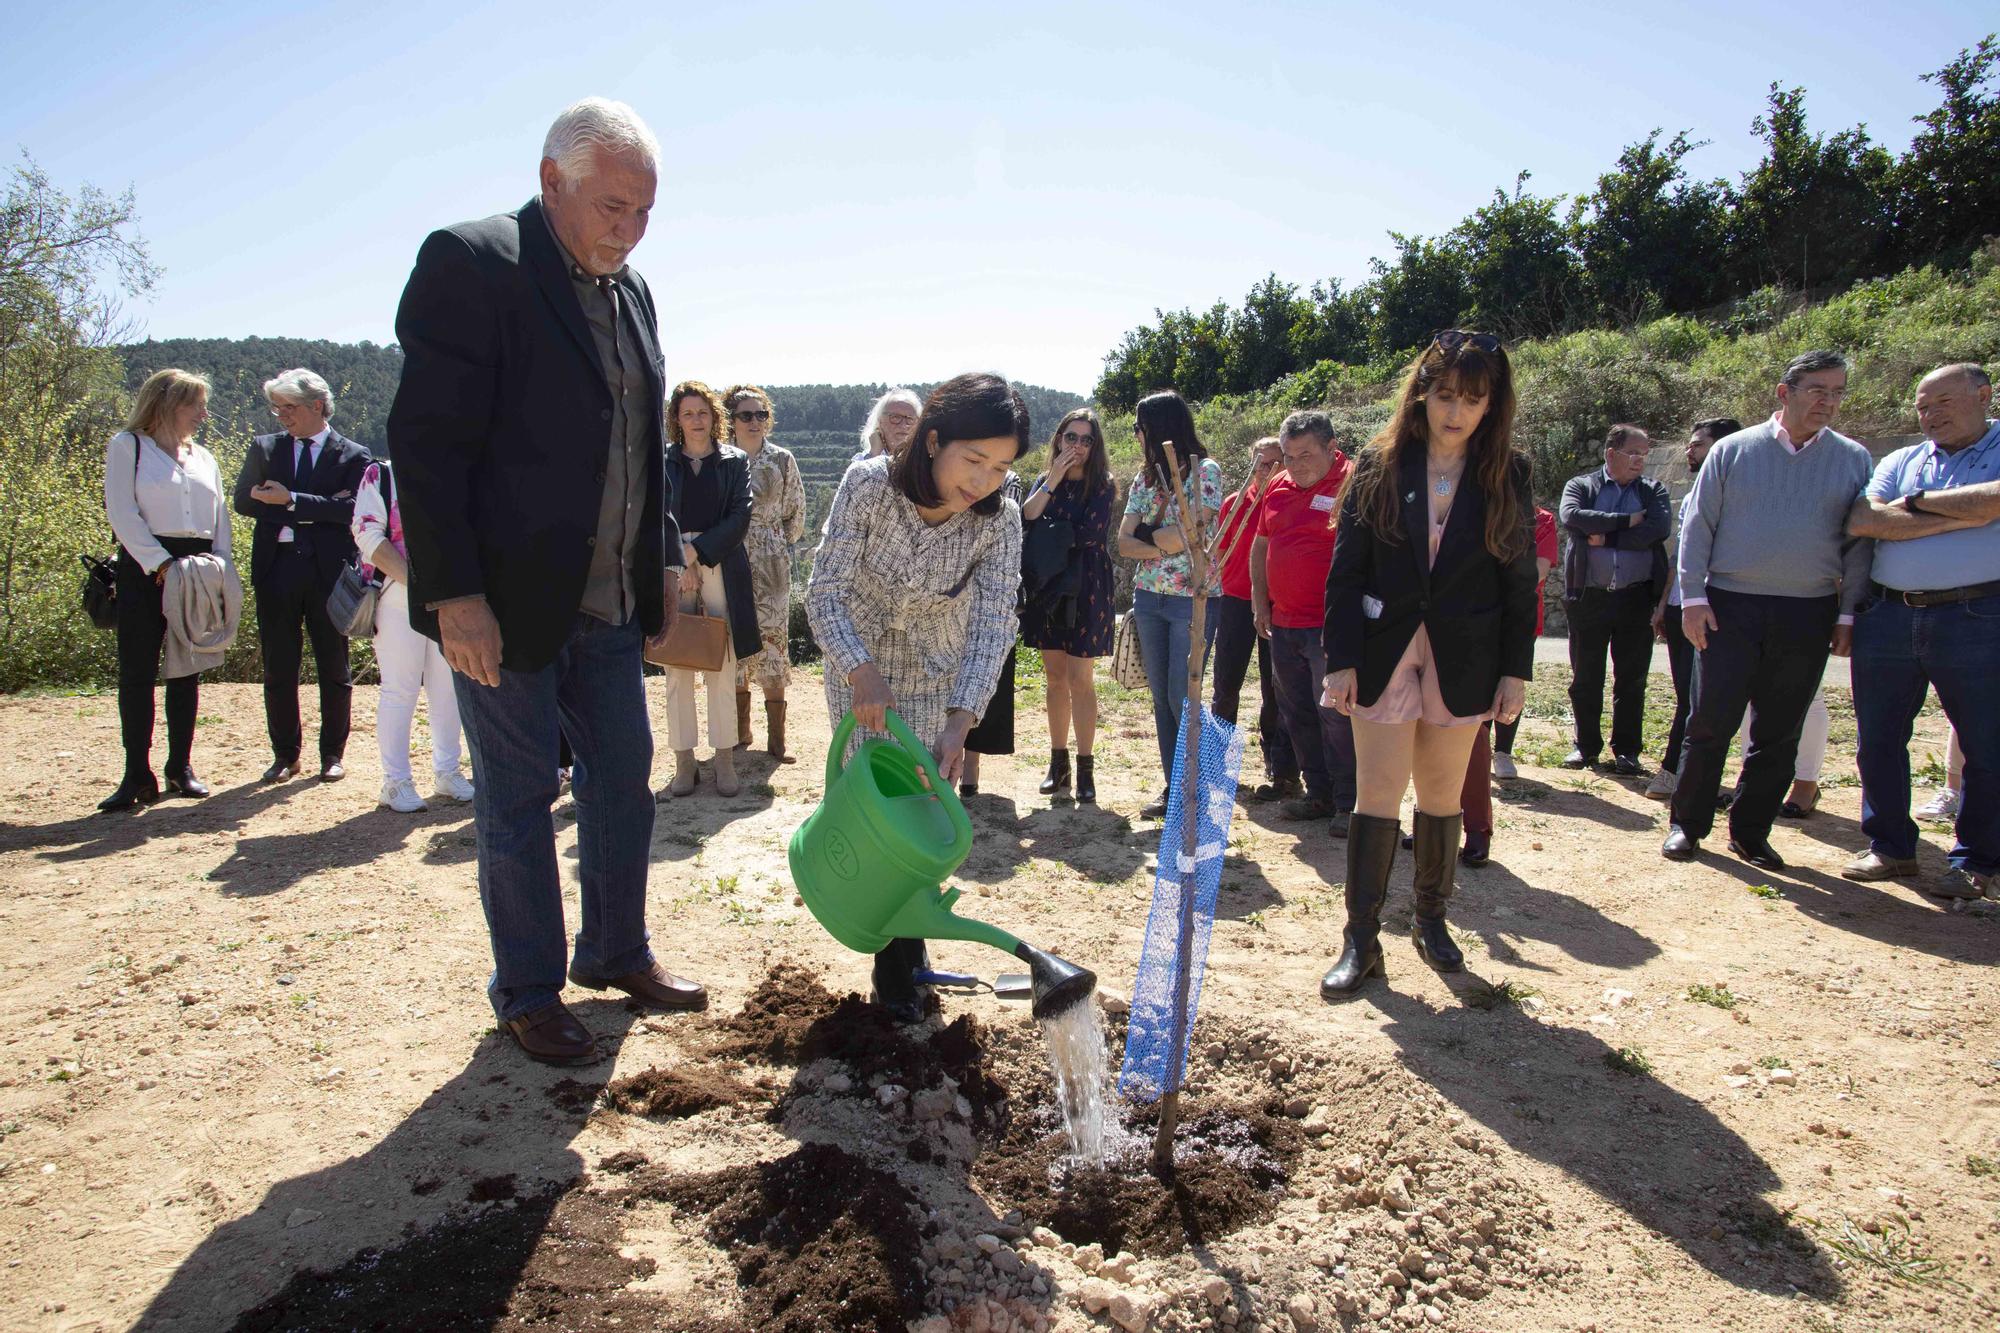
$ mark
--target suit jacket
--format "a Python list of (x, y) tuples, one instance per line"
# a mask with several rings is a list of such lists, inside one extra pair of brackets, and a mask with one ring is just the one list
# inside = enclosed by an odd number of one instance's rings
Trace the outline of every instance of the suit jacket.
[[(483, 594), (500, 625), (503, 667), (527, 672), (549, 664), (570, 634), (582, 603), (607, 473), (612, 396), (565, 258), (536, 200), (518, 210), (434, 232), (423, 243), (399, 305), (396, 327), (405, 362), (387, 426), (411, 568), (411, 624), (433, 639), (439, 634), (434, 603)], [(663, 422), (664, 380), (654, 303), (643, 279), (628, 267), (618, 280), (620, 314), (641, 351), (654, 399), (638, 540), (630, 573), (639, 623), (649, 637), (661, 628), (665, 566), (680, 563), (680, 542), (666, 493)]]
[[(1490, 709), (1501, 676), (1532, 678), (1537, 572), (1533, 538), (1534, 508), (1529, 460), (1517, 454), (1509, 467), (1520, 523), (1517, 553), (1504, 563), (1491, 555), (1485, 545), (1486, 499), (1476, 483), (1462, 489), (1448, 516), (1434, 566), (1429, 559), (1429, 503), (1423, 449), (1405, 450), (1397, 477), (1402, 523), (1397, 531), (1380, 535), (1358, 517), (1351, 488), (1338, 520), (1338, 534), (1327, 582), (1323, 639), (1328, 671), (1357, 670), (1357, 699), (1363, 706), (1376, 703), (1420, 625), (1428, 629), (1441, 695), (1454, 715), (1475, 715)], [(1364, 609), (1364, 596), (1381, 601), (1381, 614), (1371, 617)]]
[[(233, 508), (237, 513), (255, 519), (250, 570), (253, 587), (265, 578), (279, 554), (279, 532), (289, 525), (301, 550), (309, 554), (317, 580), (328, 589), (355, 549), (350, 530), (356, 493), (371, 456), (367, 448), (331, 429), (307, 477), (296, 477), (297, 440), (286, 432), (253, 437), (233, 492)], [(293, 508), (252, 499), (251, 491), (265, 480), (275, 480), (292, 491)]]
[(1633, 483), (1642, 496), (1644, 516), (1639, 524), (1631, 524), (1629, 514), (1597, 509), (1598, 499), (1609, 482), (1603, 467), (1568, 480), (1560, 500), (1558, 520), (1569, 536), (1564, 559), (1564, 599), (1569, 602), (1579, 598), (1588, 578), (1588, 535), (1604, 534), (1606, 547), (1630, 551), (1649, 550), (1651, 595), (1656, 602), (1672, 577), (1664, 544), (1671, 530), (1672, 514), (1669, 494), (1663, 483), (1642, 475)]
[[(721, 568), (732, 645), (739, 661), (760, 652), (762, 639), (756, 611), (752, 573), (744, 542), (752, 512), (748, 455), (736, 446), (721, 443), (707, 466), (717, 467), (720, 482), (723, 518), (700, 533), (692, 542), (700, 565)], [(677, 503), (685, 493), (687, 460), (679, 446), (668, 446), (667, 469), (670, 491)], [(682, 514), (673, 514), (678, 527)]]

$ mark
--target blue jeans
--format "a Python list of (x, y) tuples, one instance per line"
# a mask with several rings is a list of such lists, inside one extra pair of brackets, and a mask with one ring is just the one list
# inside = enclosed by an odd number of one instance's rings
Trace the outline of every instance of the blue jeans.
[(565, 979), (565, 928), (551, 808), (558, 794), (557, 761), (560, 738), (566, 735), (574, 751), (572, 790), (577, 804), (581, 911), (572, 962), (578, 974), (609, 979), (649, 968), (653, 960), (644, 919), (654, 810), (650, 781), (653, 745), (642, 681), (642, 632), (636, 619), (617, 627), (581, 614), (553, 663), (534, 671), (501, 670), (499, 687), (485, 687), (455, 673), (454, 682), (474, 767), (478, 882), (495, 961), (488, 994), (501, 1022), (516, 1018), (557, 1000)]
[(1862, 827), (1875, 851), (1885, 857), (1912, 858), (1917, 852), (1918, 828), (1910, 816), (1909, 739), (1928, 687), (1934, 687), (1946, 714), (1956, 729), (1965, 758), (1964, 788), (1950, 863), (1980, 876), (2000, 873), (2000, 708), (1995, 705), (1991, 682), (2000, 668), (2000, 594), (1954, 604), (1916, 609), (1886, 598), (1865, 606), (1856, 618), (1852, 678), (1858, 737), (1858, 763), (1862, 784)]
[(1318, 703), (1327, 669), (1321, 629), (1273, 627), (1270, 643), (1279, 707), (1304, 779), (1307, 796), (1329, 802), (1337, 812), (1352, 813), (1356, 800), (1356, 762), (1352, 724), (1346, 715)]
[[(1163, 774), (1170, 776), (1181, 710), (1186, 700), (1188, 654), (1193, 605), (1193, 597), (1159, 594), (1136, 588), (1132, 613), (1139, 638), (1152, 701)], [(1205, 641), (1212, 644), (1217, 616), (1205, 613)]]

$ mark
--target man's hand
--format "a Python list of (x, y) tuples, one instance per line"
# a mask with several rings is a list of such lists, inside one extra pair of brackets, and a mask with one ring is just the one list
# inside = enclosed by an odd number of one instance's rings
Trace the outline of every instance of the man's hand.
[(1492, 707), (1495, 720), (1503, 724), (1512, 724), (1519, 719), (1525, 703), (1525, 680), (1504, 675), (1499, 682)]
[(886, 730), (885, 712), (895, 703), (893, 693), (877, 667), (871, 662), (864, 662), (848, 675), (853, 694), (850, 707), (860, 725), (874, 731)]
[(1849, 624), (1837, 624), (1833, 629), (1830, 642), (1830, 653), (1836, 657), (1846, 658), (1851, 656), (1853, 643), (1853, 626)]
[(1603, 533), (1592, 533), (1587, 536), (1587, 545), (1594, 547), (1603, 547), (1605, 544), (1605, 538)]
[(1650, 624), (1656, 641), (1666, 642), (1666, 634), (1664, 628), (1664, 622), (1666, 603), (1663, 601), (1655, 607), (1650, 619)]
[(257, 484), (250, 492), (251, 498), (258, 501), (282, 506), (291, 503), (292, 492), (281, 483), (268, 479)]
[(1718, 629), (1718, 623), (1710, 607), (1706, 605), (1685, 605), (1682, 614), (1684, 635), (1697, 651), (1705, 651), (1709, 633)]
[(486, 600), (481, 597), (448, 603), (439, 609), (441, 647), (446, 661), (452, 669), (477, 684), (493, 687), (499, 686), (502, 639), (497, 620)]
[[(646, 647), (656, 649), (664, 645), (680, 613), (680, 600), (681, 590), (678, 578), (669, 577), (664, 582), (662, 593), (662, 622), (659, 632), (646, 640)], [(670, 576), (673, 571), (666, 571)]]
[(954, 709), (948, 712), (945, 724), (932, 748), (932, 754), (938, 765), (941, 777), (949, 784), (958, 782), (963, 772), (966, 738), (976, 721), (974, 714), (962, 709)]
[(1343, 715), (1351, 714), (1356, 701), (1357, 685), (1357, 671), (1351, 667), (1327, 674), (1323, 680), (1323, 692), (1320, 702), (1323, 706), (1330, 706)]
[(1253, 620), (1258, 637), (1269, 640), (1272, 636), (1272, 609), (1268, 600), (1253, 602)]

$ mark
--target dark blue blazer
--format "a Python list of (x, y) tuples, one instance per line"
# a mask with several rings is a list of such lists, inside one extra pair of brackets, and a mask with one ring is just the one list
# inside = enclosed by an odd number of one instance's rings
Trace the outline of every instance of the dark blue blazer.
[[(233, 491), (233, 508), (238, 514), (255, 519), (250, 570), (252, 586), (262, 582), (278, 555), (278, 533), (290, 526), (301, 550), (309, 555), (317, 580), (329, 589), (340, 568), (356, 551), (350, 530), (356, 492), (371, 457), (367, 448), (331, 429), (306, 478), (294, 477), (297, 455), (296, 440), (286, 432), (253, 437)], [(251, 490), (268, 479), (284, 484), (293, 494), (293, 508), (252, 499)]]

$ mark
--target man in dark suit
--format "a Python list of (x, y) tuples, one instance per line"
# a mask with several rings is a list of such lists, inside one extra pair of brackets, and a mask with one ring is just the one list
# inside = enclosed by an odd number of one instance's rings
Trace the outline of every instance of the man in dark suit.
[(1645, 431), (1634, 424), (1612, 425), (1604, 443), (1604, 465), (1566, 482), (1557, 517), (1569, 540), (1564, 569), (1572, 679), (1570, 694), (1575, 725), (1575, 746), (1563, 766), (1578, 769), (1598, 763), (1603, 744), (1601, 725), (1606, 656), (1609, 649), (1613, 680), (1613, 723), (1610, 737), (1614, 772), (1627, 776), (1638, 775), (1644, 702), (1653, 646), (1652, 611), (1670, 577), (1663, 543), (1671, 528), (1670, 496), (1662, 484), (1643, 475), (1652, 445)]
[(347, 638), (334, 628), (326, 602), (343, 565), (356, 551), (350, 530), (355, 494), (371, 457), (367, 449), (330, 428), (333, 398), (328, 383), (311, 369), (286, 370), (262, 386), (284, 431), (253, 438), (232, 495), (235, 512), (255, 520), (250, 579), (256, 596), (266, 712), (274, 760), (262, 777), (272, 783), (299, 773), (303, 734), (298, 694), (302, 654), (302, 627), (313, 648), (320, 695), (320, 775), (327, 782), (344, 778), (343, 756), (350, 729), (351, 682)]
[(663, 641), (677, 611), (681, 543), (665, 488), (662, 360), (651, 291), (625, 261), (644, 233), (657, 186), (658, 144), (634, 111), (623, 104), (591, 98), (566, 109), (549, 130), (540, 167), (541, 196), (516, 211), (437, 231), (425, 240), (402, 298), (396, 328), (406, 359), (388, 425), (411, 569), (411, 623), (439, 641), (452, 669), (475, 767), (478, 881), (496, 963), (488, 991), (500, 1022), (532, 1059), (567, 1065), (596, 1059), (594, 1038), (561, 1001), (566, 954), (562, 896), (549, 809), (557, 794), (559, 742), (566, 735), (575, 755), (572, 788), (578, 809), (581, 923), (568, 959), (567, 978), (588, 989), (616, 988), (657, 1009), (701, 1009), (705, 990), (663, 970), (648, 947), (645, 900), (653, 821), (652, 738), (642, 679), (643, 646)]

